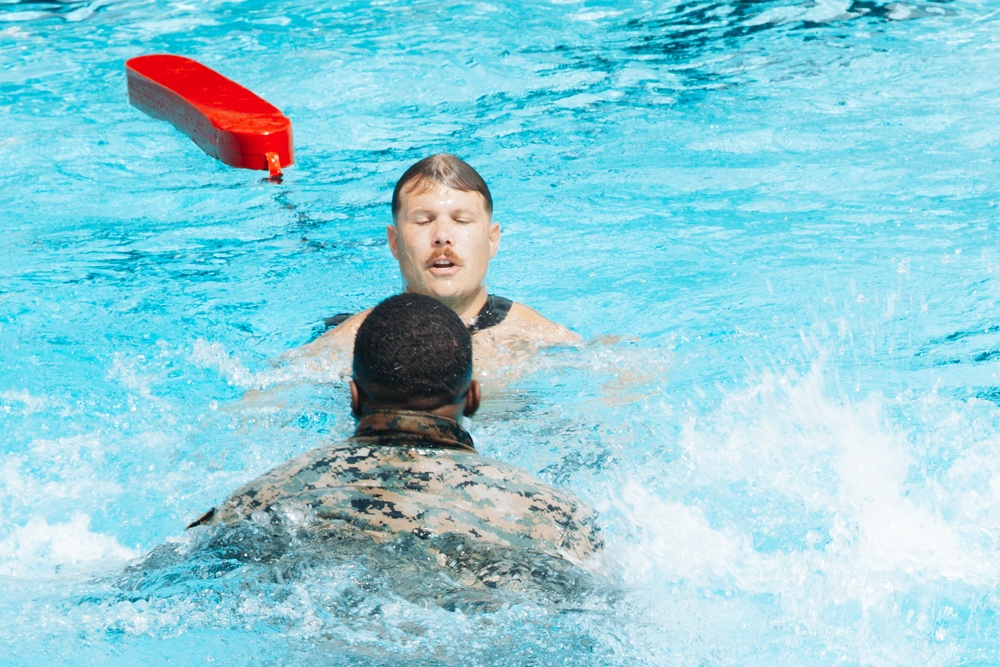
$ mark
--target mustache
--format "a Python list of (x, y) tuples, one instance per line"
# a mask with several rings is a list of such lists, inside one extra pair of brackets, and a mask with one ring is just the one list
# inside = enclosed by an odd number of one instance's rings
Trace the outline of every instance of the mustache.
[(425, 263), (425, 267), (429, 268), (442, 259), (446, 260), (457, 266), (462, 266), (462, 262), (458, 256), (450, 247), (446, 247), (436, 251), (429, 256)]

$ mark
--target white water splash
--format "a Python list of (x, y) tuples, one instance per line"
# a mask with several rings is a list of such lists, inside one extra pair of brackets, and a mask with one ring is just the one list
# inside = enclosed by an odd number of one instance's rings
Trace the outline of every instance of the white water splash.
[(345, 382), (350, 372), (350, 355), (345, 352), (340, 354), (298, 354), (288, 355), (271, 363), (268, 367), (258, 372), (251, 371), (243, 361), (229, 351), (221, 343), (213, 343), (200, 339), (194, 343), (190, 358), (191, 362), (199, 366), (216, 370), (225, 378), (230, 385), (244, 389), (263, 390), (282, 384), (307, 382), (328, 383)]
[[(992, 540), (982, 540), (981, 517), (985, 495), (995, 508), (999, 484), (988, 481), (970, 487), (966, 482), (981, 457), (978, 451), (952, 468), (961, 481), (950, 490), (915, 473), (927, 462), (916, 458), (908, 435), (885, 416), (885, 399), (877, 395), (858, 401), (827, 395), (823, 365), (817, 363), (805, 377), (766, 375), (751, 388), (730, 394), (713, 414), (691, 419), (681, 434), (682, 457), (668, 466), (661, 478), (627, 479), (611, 504), (625, 522), (624, 539), (611, 539), (605, 566), (616, 571), (652, 616), (662, 619), (662, 632), (677, 632), (689, 622), (677, 610), (691, 604), (709, 616), (735, 614), (744, 627), (753, 627), (761, 613), (773, 624), (799, 627), (804, 636), (821, 637), (825, 652), (856, 651), (862, 665), (947, 664), (949, 629), (945, 619), (958, 598), (973, 607), (992, 590), (1000, 572), (1000, 559)], [(780, 548), (761, 546), (769, 530), (785, 530)], [(712, 595), (730, 599), (724, 604), (705, 601)], [(959, 502), (943, 502), (955, 494)]]
[(122, 546), (114, 536), (91, 531), (89, 514), (75, 513), (69, 521), (50, 523), (43, 517), (34, 517), (25, 525), (14, 529), (0, 544), (0, 576), (17, 577), (28, 574), (56, 570), (63, 566), (90, 563), (110, 560), (123, 561), (137, 557), (138, 552)]

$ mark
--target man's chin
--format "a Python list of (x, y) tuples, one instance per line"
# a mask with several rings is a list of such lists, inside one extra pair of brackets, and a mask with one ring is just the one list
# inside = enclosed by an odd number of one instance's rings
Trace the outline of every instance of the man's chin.
[(421, 293), (435, 298), (450, 305), (466, 300), (474, 296), (479, 288), (477, 287), (471, 290), (463, 289), (459, 286), (452, 284), (431, 284), (423, 286), (423, 289), (417, 290)]
[(451, 305), (453, 302), (462, 300), (464, 295), (459, 290), (431, 290), (426, 294)]

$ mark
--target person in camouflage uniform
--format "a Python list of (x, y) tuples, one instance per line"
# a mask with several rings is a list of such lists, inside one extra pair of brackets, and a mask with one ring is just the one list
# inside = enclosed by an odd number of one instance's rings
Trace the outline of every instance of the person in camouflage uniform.
[(567, 493), (547, 486), (522, 469), (477, 454), (470, 434), (457, 422), (461, 415), (471, 416), (479, 406), (479, 385), (472, 377), (472, 346), (469, 332), (453, 310), (431, 297), (407, 293), (388, 299), (373, 309), (359, 329), (354, 348), (351, 406), (359, 422), (354, 436), (344, 443), (321, 447), (293, 459), (239, 489), (221, 505), (191, 525), (232, 523), (249, 518), (266, 519), (268, 513), (303, 507), (322, 522), (345, 522), (380, 540), (405, 531), (424, 539), (453, 533), (479, 541), (582, 560), (603, 544), (591, 510)]

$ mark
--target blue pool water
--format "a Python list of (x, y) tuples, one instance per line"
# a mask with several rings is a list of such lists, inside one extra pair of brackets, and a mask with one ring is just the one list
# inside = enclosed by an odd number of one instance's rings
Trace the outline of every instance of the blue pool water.
[[(1000, 411), (997, 226), (1000, 173), (1000, 4), (993, 2), (764, 1), (491, 3), (119, 0), (0, 2), (0, 212), (0, 647), (1, 664), (664, 665), (1000, 665)], [(504, 238), (488, 279), (492, 291), (523, 301), (592, 341), (578, 349), (553, 350), (495, 383), (471, 429), (480, 449), (570, 489), (597, 508), (609, 546), (591, 573), (541, 570), (540, 581), (483, 595), (449, 580), (407, 543), (354, 552), (294, 543), (247, 564), (184, 532), (184, 526), (240, 484), (295, 454), (351, 432), (344, 387), (333, 374), (273, 362), (310, 338), (325, 315), (367, 307), (401, 286), (384, 238), (390, 188), (407, 164), (442, 149), (468, 158), (490, 182)], [(254, 89), (293, 118), (298, 159), (280, 186), (212, 161), (177, 131), (127, 105), (123, 62), (153, 51), (191, 56)]]

